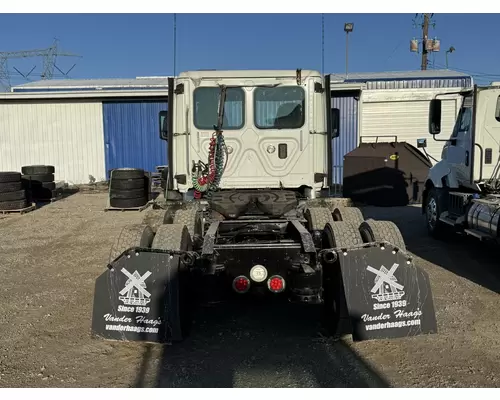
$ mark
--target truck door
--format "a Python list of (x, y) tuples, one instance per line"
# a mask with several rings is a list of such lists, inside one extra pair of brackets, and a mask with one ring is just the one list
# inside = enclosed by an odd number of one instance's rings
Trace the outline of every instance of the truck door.
[[(221, 188), (235, 188), (292, 187), (297, 187), (310, 181), (311, 177), (311, 159), (307, 155), (309, 151), (309, 121), (307, 108), (313, 95), (306, 86), (283, 82), (278, 85), (265, 85), (254, 87), (227, 87), (223, 131), (226, 146), (229, 154), (227, 167), (221, 181)], [(218, 100), (220, 91), (219, 87), (209, 86), (194, 89), (193, 100), (193, 130), (191, 142), (191, 154), (193, 161), (200, 160), (206, 163), (208, 159), (209, 144), (217, 118)]]
[(465, 97), (461, 108), (451, 137), (447, 145), (443, 150), (443, 156), (447, 161), (450, 167), (454, 169), (457, 179), (463, 184), (470, 182), (472, 170), (473, 146), (473, 140), (472, 136), (473, 132), (473, 96)]

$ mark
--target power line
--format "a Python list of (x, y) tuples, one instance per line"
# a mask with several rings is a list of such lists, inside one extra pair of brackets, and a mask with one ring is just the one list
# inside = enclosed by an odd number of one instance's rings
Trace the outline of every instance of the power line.
[(11, 79), (15, 76), (20, 76), (29, 81), (28, 77), (30, 76), (36, 67), (33, 67), (29, 73), (24, 74), (14, 67), (15, 73), (9, 72), (9, 65), (8, 61), (14, 59), (35, 58), (42, 57), (43, 72), (40, 74), (41, 80), (48, 80), (53, 78), (54, 74), (54, 67), (66, 77), (71, 70), (77, 65), (75, 63), (65, 74), (56, 64), (56, 60), (58, 56), (73, 57), (82, 57), (76, 54), (59, 50), (58, 47), (58, 41), (56, 38), (50, 47), (43, 49), (38, 49), (15, 51), (0, 52), (0, 85), (4, 87), (6, 90), (10, 90), (11, 86)]

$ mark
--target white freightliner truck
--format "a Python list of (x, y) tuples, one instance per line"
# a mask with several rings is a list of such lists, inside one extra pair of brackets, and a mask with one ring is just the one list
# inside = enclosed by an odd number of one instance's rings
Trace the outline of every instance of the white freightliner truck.
[[(436, 332), (434, 309), (427, 275), (414, 264), (397, 227), (390, 221), (364, 220), (360, 209), (346, 206), (340, 199), (321, 197), (321, 191), (331, 183), (332, 158), (331, 143), (340, 133), (339, 111), (331, 108), (330, 75), (323, 77), (317, 71), (299, 69), (279, 71), (191, 71), (169, 79), (168, 110), (160, 113), (160, 137), (168, 145), (164, 210), (158, 210), (160, 223), (128, 226), (118, 236), (108, 268), (96, 281), (92, 329), (95, 334), (109, 339), (166, 342), (181, 340), (187, 335), (191, 313), (200, 294), (219, 299), (234, 296), (281, 296), (290, 301), (322, 307), (326, 329), (333, 334), (352, 333), (355, 340), (407, 336)], [(113, 171), (110, 187), (116, 179), (121, 188), (144, 176), (144, 170), (125, 169)]]
[[(437, 96), (430, 102), (429, 121), (429, 133), (437, 140), (442, 140), (444, 144), (441, 159), (430, 169), (423, 194), (423, 209), (428, 230), (431, 235), (438, 237), (451, 229), (484, 240), (500, 243), (499, 219), (500, 211), (500, 81), (485, 87), (474, 86), (473, 89), (461, 91), (462, 103), (453, 131), (448, 139), (437, 139), (436, 136), (441, 133), (441, 98), (447, 94)], [(425, 140), (421, 139), (419, 146), (424, 147)]]

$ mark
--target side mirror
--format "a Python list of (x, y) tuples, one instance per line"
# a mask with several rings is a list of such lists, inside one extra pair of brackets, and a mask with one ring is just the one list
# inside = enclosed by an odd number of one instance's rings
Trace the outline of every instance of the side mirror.
[(437, 99), (432, 99), (430, 103), (429, 116), (429, 127), (428, 127), (430, 135), (435, 135), (441, 133), (441, 125), (442, 105), (441, 100)]
[(331, 128), (332, 132), (331, 133), (331, 137), (334, 138), (338, 137), (340, 133), (339, 131), (340, 121), (340, 113), (339, 109), (335, 108), (331, 108)]
[(160, 139), (164, 140), (168, 140), (168, 111), (161, 111), (159, 114), (159, 126), (160, 130), (159, 133)]

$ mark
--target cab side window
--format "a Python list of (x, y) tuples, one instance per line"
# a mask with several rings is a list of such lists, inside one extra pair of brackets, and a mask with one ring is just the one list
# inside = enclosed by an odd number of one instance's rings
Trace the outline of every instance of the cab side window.
[(459, 117), (455, 126), (452, 137), (457, 137), (459, 133), (464, 132), (468, 132), (470, 127), (471, 120), (472, 114), (472, 108), (468, 107), (467, 108), (463, 108), (460, 110)]
[(498, 96), (495, 111), (495, 118), (499, 123), (500, 121), (500, 96)]

